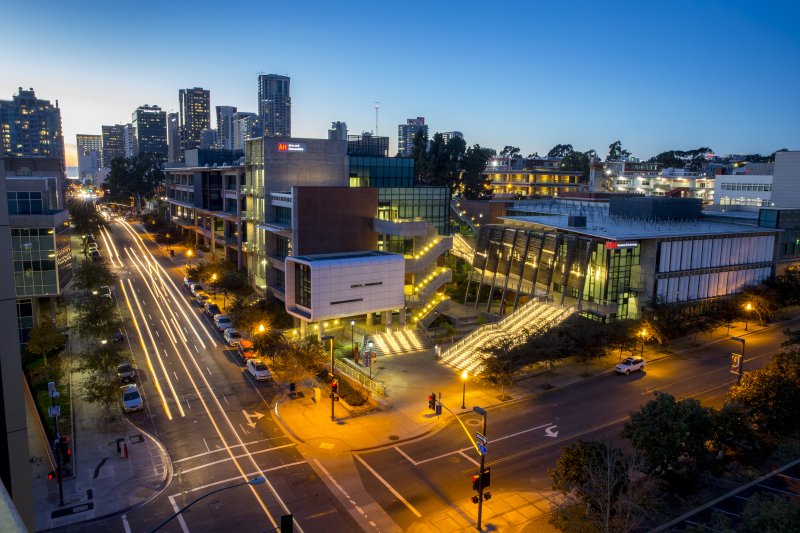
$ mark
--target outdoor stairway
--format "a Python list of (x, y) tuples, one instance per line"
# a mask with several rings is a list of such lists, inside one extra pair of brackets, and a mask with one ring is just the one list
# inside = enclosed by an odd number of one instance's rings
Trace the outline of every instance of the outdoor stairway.
[(517, 345), (521, 343), (527, 335), (541, 332), (562, 322), (574, 312), (574, 308), (567, 308), (548, 303), (532, 300), (496, 323), (483, 325), (446, 350), (442, 355), (443, 362), (460, 370), (465, 370), (473, 375), (478, 373), (481, 369), (483, 356), (481, 349), (500, 339), (507, 338), (513, 339)]
[(426, 349), (431, 347), (428, 341), (423, 337), (414, 329), (407, 329), (399, 331), (392, 331), (370, 336), (370, 340), (374, 342), (373, 349), (378, 355), (389, 355), (414, 352)]

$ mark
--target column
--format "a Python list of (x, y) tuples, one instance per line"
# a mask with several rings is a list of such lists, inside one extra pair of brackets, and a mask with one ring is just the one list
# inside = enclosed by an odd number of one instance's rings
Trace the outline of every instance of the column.
[(366, 314), (366, 326), (369, 327), (373, 326), (373, 312), (372, 314), (371, 312)]

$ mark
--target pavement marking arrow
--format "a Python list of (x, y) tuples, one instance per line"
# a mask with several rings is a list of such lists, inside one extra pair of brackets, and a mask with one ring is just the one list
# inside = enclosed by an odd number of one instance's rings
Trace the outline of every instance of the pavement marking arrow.
[(254, 412), (254, 414), (249, 414), (246, 410), (242, 410), (243, 415), (244, 415), (247, 420), (247, 424), (252, 428), (255, 428), (256, 424), (257, 423), (251, 419), (255, 418), (256, 421), (264, 416), (263, 414), (258, 412)]
[(559, 426), (555, 426), (550, 426), (545, 429), (545, 436), (556, 438), (557, 437), (559, 432), (553, 430)]

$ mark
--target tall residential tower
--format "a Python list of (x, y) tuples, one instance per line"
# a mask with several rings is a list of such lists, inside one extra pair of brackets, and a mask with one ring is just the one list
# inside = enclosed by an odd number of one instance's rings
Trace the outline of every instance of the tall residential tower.
[(144, 105), (136, 109), (132, 115), (132, 121), (133, 133), (138, 154), (144, 154), (163, 161), (167, 159), (167, 143), (166, 114), (160, 107)]
[(201, 131), (211, 128), (210, 115), (210, 91), (196, 87), (188, 89), (179, 89), (179, 127), (181, 143), (180, 157), (183, 161), (186, 150), (199, 148)]
[(263, 122), (264, 135), (291, 137), (291, 112), (290, 77), (272, 74), (258, 76), (258, 113)]
[(62, 175), (65, 175), (64, 147), (60, 112), (57, 99), (54, 107), (49, 100), (37, 99), (33, 89), (24, 90), (20, 87), (17, 94), (13, 96), (13, 100), (0, 100), (0, 146), (6, 156), (21, 157), (43, 157), (56, 158), (61, 161)]
[(418, 117), (415, 119), (407, 119), (407, 123), (398, 126), (398, 152), (401, 157), (408, 157), (412, 155), (414, 136), (421, 131), (427, 136), (428, 132), (428, 127), (425, 123), (424, 117)]

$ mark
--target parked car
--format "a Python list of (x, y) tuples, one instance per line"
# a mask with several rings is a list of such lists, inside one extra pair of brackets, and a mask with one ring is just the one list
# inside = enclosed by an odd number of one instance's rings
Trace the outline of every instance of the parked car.
[(108, 286), (103, 286), (99, 287), (98, 292), (99, 296), (104, 297), (111, 299), (112, 297), (112, 292), (110, 287)]
[(203, 285), (197, 282), (194, 282), (189, 285), (189, 289), (190, 293), (194, 296), (199, 292), (203, 292), (204, 290)]
[(98, 246), (97, 245), (95, 242), (92, 242), (87, 244), (87, 249), (89, 252), (98, 250)]
[(258, 381), (267, 381), (272, 378), (271, 373), (266, 364), (261, 359), (256, 358), (247, 360), (246, 364), (246, 368), (253, 377)]
[(130, 383), (135, 381), (136, 376), (135, 371), (130, 363), (126, 362), (118, 366), (117, 370), (117, 374), (119, 379), (121, 383)]
[(210, 301), (210, 296), (206, 293), (202, 291), (199, 291), (195, 296), (195, 300), (198, 305), (202, 307), (204, 307), (206, 302)]
[(213, 319), (217, 314), (221, 314), (221, 311), (218, 305), (210, 302), (206, 302), (204, 306), (204, 311), (209, 317)]
[(241, 338), (237, 346), (237, 351), (241, 358), (245, 361), (255, 358), (256, 354), (253, 348), (253, 344), (251, 341)]
[(232, 322), (230, 318), (226, 315), (217, 315), (214, 320), (215, 325), (218, 330), (222, 332), (233, 326)]
[(102, 255), (97, 250), (93, 250), (89, 253), (89, 257), (90, 257), (92, 261), (98, 261), (102, 259)]
[(194, 280), (188, 277), (184, 277), (183, 280), (183, 286), (188, 290), (189, 290), (192, 284), (197, 283), (196, 280)]
[(108, 341), (113, 342), (121, 342), (125, 340), (125, 336), (123, 332), (120, 330), (118, 330), (112, 334), (109, 338)]
[(223, 337), (228, 345), (232, 347), (238, 346), (240, 339), (241, 341), (241, 336), (238, 331), (232, 327), (228, 327), (224, 332)]
[(122, 403), (124, 412), (135, 412), (143, 409), (143, 401), (136, 384), (132, 383), (121, 387), (122, 393)]
[(644, 360), (640, 357), (629, 357), (617, 365), (616, 364), (615, 371), (618, 373), (627, 375), (634, 371), (643, 371), (645, 366)]
[(85, 237), (85, 241), (88, 243), (92, 243), (96, 242), (95, 237), (91, 234), (90, 234)]

